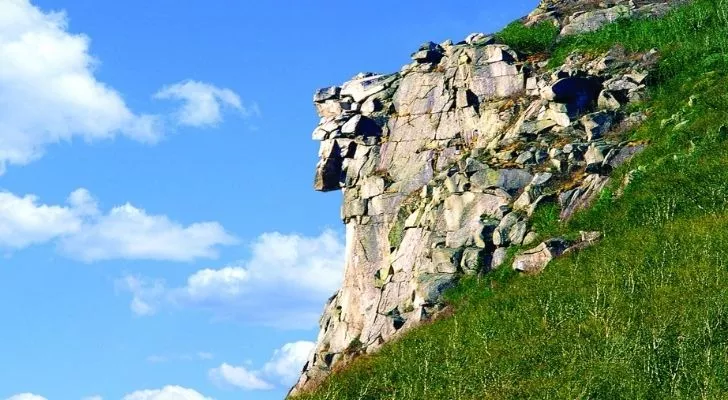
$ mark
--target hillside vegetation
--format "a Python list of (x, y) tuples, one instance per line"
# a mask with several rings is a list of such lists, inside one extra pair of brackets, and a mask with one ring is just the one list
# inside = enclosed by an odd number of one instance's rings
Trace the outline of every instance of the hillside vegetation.
[[(613, 186), (604, 191), (594, 207), (575, 216), (568, 224), (558, 223), (555, 205), (539, 209), (534, 221), (543, 237), (571, 235), (581, 230), (604, 232), (604, 239), (599, 245), (554, 261), (538, 276), (517, 276), (507, 266), (482, 277), (465, 279), (449, 296), (454, 314), (410, 332), (372, 356), (363, 357), (329, 378), (316, 392), (298, 397), (302, 399), (659, 399), (728, 398), (728, 0), (697, 0), (657, 20), (623, 20), (593, 33), (555, 41), (543, 26), (532, 30), (511, 26), (498, 36), (518, 50), (548, 52), (555, 66), (573, 51), (602, 52), (619, 43), (629, 52), (658, 48), (662, 58), (650, 84), (650, 99), (639, 106), (650, 118), (631, 134), (633, 140), (649, 141), (648, 149), (614, 173)], [(615, 194), (628, 172), (631, 181), (621, 197)]]

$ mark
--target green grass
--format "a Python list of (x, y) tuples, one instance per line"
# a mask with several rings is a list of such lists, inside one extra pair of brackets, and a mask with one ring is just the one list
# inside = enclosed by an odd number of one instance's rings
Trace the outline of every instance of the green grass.
[[(655, 47), (662, 53), (658, 76), (651, 81), (650, 100), (643, 105), (650, 119), (632, 134), (633, 139), (649, 140), (650, 146), (630, 163), (615, 171), (613, 182), (593, 208), (576, 215), (569, 224), (561, 225), (553, 218), (558, 209), (548, 205), (537, 211), (533, 223), (549, 234), (601, 230), (605, 237), (601, 244), (551, 263), (542, 275), (521, 278), (505, 268), (479, 278), (465, 278), (447, 297), (457, 311), (452, 316), (415, 329), (396, 342), (385, 345), (377, 355), (360, 358), (343, 372), (333, 375), (319, 390), (301, 399), (703, 399), (728, 398), (728, 0), (696, 1), (660, 20), (623, 21), (594, 33), (565, 40), (550, 49), (558, 60), (573, 50), (601, 52), (618, 43), (630, 51), (642, 51)], [(626, 171), (640, 168), (622, 197), (612, 196)]]
[(559, 28), (549, 21), (545, 21), (530, 27), (525, 27), (521, 21), (515, 21), (496, 34), (496, 39), (501, 43), (505, 44), (518, 51), (527, 54), (532, 54), (546, 52), (554, 45), (559, 33)]

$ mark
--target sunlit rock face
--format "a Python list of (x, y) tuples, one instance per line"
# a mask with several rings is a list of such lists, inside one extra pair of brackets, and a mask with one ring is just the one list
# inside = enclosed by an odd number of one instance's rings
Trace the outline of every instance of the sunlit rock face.
[[(572, 243), (555, 238), (542, 238), (531, 226), (530, 217), (541, 204), (558, 204), (562, 220), (589, 206), (609, 182), (611, 172), (645, 147), (642, 143), (624, 142), (621, 134), (645, 119), (641, 113), (627, 113), (624, 106), (641, 100), (657, 53), (629, 54), (617, 47), (599, 56), (571, 55), (562, 66), (550, 70), (544, 57), (527, 58), (486, 34), (472, 34), (460, 43), (425, 43), (412, 56), (413, 61), (394, 74), (361, 73), (342, 85), (318, 90), (313, 101), (321, 119), (312, 136), (321, 143), (313, 187), (319, 191), (343, 190), (341, 217), (346, 227), (346, 258), (342, 288), (328, 300), (321, 318), (318, 342), (291, 394), (311, 389), (332, 371), (358, 355), (374, 351), (398, 335), (436, 316), (445, 306), (441, 295), (463, 275), (478, 274), (503, 266), (509, 246), (530, 247), (509, 266), (526, 274), (541, 271), (551, 258), (595, 241), (591, 239)], [(582, 24), (579, 15), (622, 6), (632, 10), (660, 10), (673, 2), (620, 2), (546, 1), (523, 22), (532, 23), (548, 20), (562, 27), (562, 34), (593, 29), (593, 24)], [(588, 28), (567, 28), (577, 22)]]

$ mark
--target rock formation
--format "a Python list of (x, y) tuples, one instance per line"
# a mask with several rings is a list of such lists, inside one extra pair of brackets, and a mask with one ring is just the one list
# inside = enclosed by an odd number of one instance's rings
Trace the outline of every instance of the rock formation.
[[(525, 272), (540, 272), (552, 257), (596, 241), (599, 233), (585, 233), (585, 238), (576, 244), (553, 238), (538, 245), (539, 235), (532, 228), (528, 219), (541, 203), (558, 202), (563, 220), (590, 204), (608, 183), (610, 172), (643, 148), (644, 144), (624, 142), (620, 134), (645, 118), (641, 113), (628, 113), (624, 107), (643, 98), (646, 80), (658, 56), (656, 51), (632, 55), (617, 47), (597, 57), (573, 53), (561, 67), (550, 69), (547, 60), (522, 55), (486, 34), (472, 34), (462, 42), (426, 43), (412, 55), (413, 62), (392, 75), (362, 73), (342, 85), (318, 90), (313, 98), (321, 120), (312, 137), (321, 142), (314, 189), (321, 191), (343, 190), (344, 200), (340, 215), (346, 226), (346, 266), (342, 288), (327, 302), (321, 321), (318, 342), (292, 394), (311, 388), (335, 368), (360, 353), (371, 352), (404, 331), (432, 318), (443, 306), (442, 293), (465, 274), (478, 274), (502, 266), (508, 246), (533, 247), (516, 258), (512, 268)], [(664, 12), (673, 1), (545, 1), (523, 21), (528, 24), (549, 20), (561, 26), (563, 35), (593, 30), (621, 15), (653, 15)]]

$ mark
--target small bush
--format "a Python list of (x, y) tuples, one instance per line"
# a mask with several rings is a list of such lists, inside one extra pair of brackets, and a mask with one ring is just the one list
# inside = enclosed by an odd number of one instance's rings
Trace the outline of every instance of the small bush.
[(499, 41), (522, 53), (529, 54), (543, 53), (549, 51), (555, 42), (559, 34), (559, 28), (549, 21), (545, 21), (530, 27), (524, 25), (519, 21), (515, 21), (507, 26), (495, 36)]

